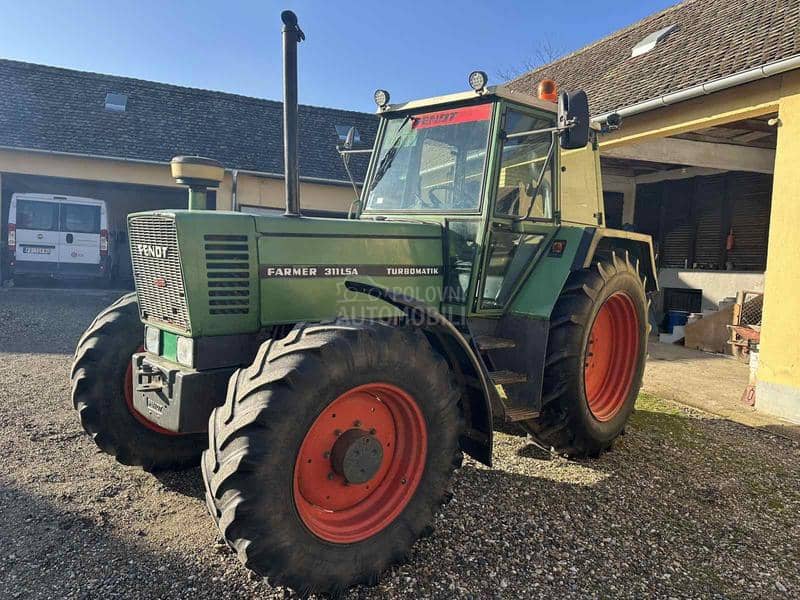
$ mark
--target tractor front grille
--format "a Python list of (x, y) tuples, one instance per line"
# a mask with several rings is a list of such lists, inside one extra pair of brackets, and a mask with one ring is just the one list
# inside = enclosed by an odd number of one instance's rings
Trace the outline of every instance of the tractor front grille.
[(139, 307), (142, 319), (149, 322), (166, 324), (189, 332), (191, 328), (184, 284), (175, 222), (172, 218), (162, 215), (143, 215), (134, 217), (129, 220), (129, 232), (134, 280), (136, 285)]
[(209, 315), (219, 315), (249, 314), (250, 302), (250, 256), (247, 235), (207, 234), (204, 238), (204, 245), (208, 283), (208, 293)]

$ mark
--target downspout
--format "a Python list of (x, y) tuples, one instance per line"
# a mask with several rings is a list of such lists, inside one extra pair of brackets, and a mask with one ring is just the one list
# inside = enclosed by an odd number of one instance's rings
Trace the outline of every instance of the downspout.
[(704, 83), (625, 107), (615, 111), (608, 112), (592, 118), (592, 122), (603, 123), (609, 115), (615, 113), (624, 118), (717, 92), (754, 81), (800, 68), (800, 55), (794, 56)]
[(239, 169), (233, 169), (232, 172), (231, 199), (231, 210), (235, 212), (239, 210), (238, 203), (237, 193), (238, 189), (238, 181)]

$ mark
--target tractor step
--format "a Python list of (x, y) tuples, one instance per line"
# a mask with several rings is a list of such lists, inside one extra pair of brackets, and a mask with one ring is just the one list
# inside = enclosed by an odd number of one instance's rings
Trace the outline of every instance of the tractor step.
[(505, 410), (505, 420), (509, 422), (515, 422), (533, 419), (537, 418), (540, 413), (526, 408), (507, 407)]
[(516, 347), (516, 342), (511, 339), (485, 335), (475, 336), (474, 340), (479, 350), (484, 351), (500, 349), (511, 349)]
[(489, 372), (492, 382), (496, 385), (511, 385), (515, 384), (526, 383), (528, 378), (526, 374), (507, 370), (501, 370), (497, 371)]

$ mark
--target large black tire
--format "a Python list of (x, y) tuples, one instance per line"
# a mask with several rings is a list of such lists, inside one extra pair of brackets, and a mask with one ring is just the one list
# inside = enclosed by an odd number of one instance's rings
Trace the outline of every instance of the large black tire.
[[(438, 508), (445, 501), (450, 474), (462, 463), (458, 440), (462, 427), (459, 394), (446, 361), (434, 351), (423, 334), (416, 329), (369, 322), (338, 321), (331, 324), (297, 325), (284, 339), (265, 341), (251, 367), (237, 371), (231, 379), (225, 404), (212, 412), (209, 428), (209, 447), (202, 461), (208, 508), (224, 538), (246, 566), (276, 585), (286, 585), (301, 593), (339, 593), (356, 584), (374, 584), (388, 567), (403, 560), (416, 540), (428, 530)], [(419, 485), (402, 511), (381, 530), (354, 543), (334, 543), (317, 536), (301, 517), (294, 485), (299, 448), (330, 403), (355, 387), (382, 381), (407, 391), (421, 410), (427, 427), (427, 453), (421, 460)]]
[[(622, 432), (633, 409), (641, 384), (645, 363), (648, 330), (647, 305), (644, 282), (640, 279), (637, 267), (631, 264), (626, 253), (622, 255), (611, 254), (606, 261), (598, 261), (591, 267), (571, 273), (554, 307), (551, 319), (544, 374), (542, 402), (543, 407), (539, 417), (521, 422), (535, 440), (559, 453), (574, 457), (597, 456), (611, 447), (614, 441)], [(620, 392), (616, 412), (604, 420), (599, 420), (590, 408), (584, 376), (584, 367), (591, 356), (590, 333), (600, 310), (611, 297), (619, 298), (621, 294), (630, 299), (637, 321), (631, 329), (636, 331), (638, 345), (631, 348), (631, 383), (626, 393)]]
[(139, 466), (146, 470), (179, 469), (196, 466), (206, 445), (206, 434), (173, 435), (161, 433), (148, 427), (133, 415), (125, 398), (124, 387), (132, 356), (143, 344), (144, 328), (139, 318), (136, 294), (130, 293), (123, 296), (100, 313), (80, 338), (75, 353), (71, 374), (73, 404), (78, 413), (83, 427), (103, 451), (114, 456), (121, 464)]

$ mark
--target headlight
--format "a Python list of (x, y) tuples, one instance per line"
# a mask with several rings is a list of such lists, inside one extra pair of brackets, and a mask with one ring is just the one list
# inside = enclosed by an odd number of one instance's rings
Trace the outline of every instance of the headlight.
[(193, 367), (194, 361), (194, 342), (193, 338), (178, 336), (177, 339), (177, 347), (176, 356), (179, 363), (189, 367)]
[(376, 104), (379, 108), (384, 108), (389, 103), (390, 97), (389, 92), (385, 90), (379, 89), (374, 92), (374, 100)]
[(482, 71), (474, 71), (469, 74), (468, 80), (470, 87), (477, 92), (481, 91), (485, 88), (488, 81), (488, 77), (486, 73)]
[(160, 330), (154, 327), (146, 326), (145, 331), (145, 350), (156, 355), (160, 354)]

